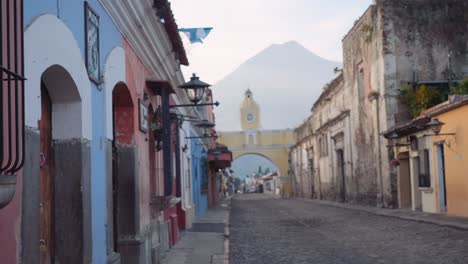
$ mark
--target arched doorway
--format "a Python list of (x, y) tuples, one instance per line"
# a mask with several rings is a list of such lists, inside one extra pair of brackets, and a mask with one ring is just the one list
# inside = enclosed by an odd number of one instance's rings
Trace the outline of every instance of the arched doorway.
[[(246, 187), (246, 192), (253, 191), (254, 186), (249, 186), (253, 184), (253, 180), (265, 175), (275, 172), (280, 176), (280, 172), (278, 167), (272, 160), (265, 156), (260, 154), (254, 153), (250, 153), (248, 154), (244, 154), (235, 158), (233, 162), (231, 167), (234, 172), (235, 177), (239, 178), (243, 182)], [(269, 191), (276, 192), (277, 185), (269, 187)]]
[(41, 75), (41, 118), (39, 122), (40, 138), (40, 257), (40, 263), (83, 263), (83, 201), (82, 196), (83, 150), (79, 140), (82, 136), (81, 99), (77, 88), (72, 78), (65, 68), (59, 65), (52, 65)]
[(135, 221), (136, 204), (135, 203), (135, 158), (134, 121), (134, 105), (131, 94), (127, 86), (123, 83), (118, 83), (113, 90), (112, 95), (113, 132), (112, 151), (112, 196), (113, 218), (112, 224), (113, 236), (113, 248), (115, 252), (122, 252), (122, 258), (121, 261), (125, 263), (126, 257), (123, 253), (119, 241), (122, 237), (134, 235), (137, 229), (137, 224)]

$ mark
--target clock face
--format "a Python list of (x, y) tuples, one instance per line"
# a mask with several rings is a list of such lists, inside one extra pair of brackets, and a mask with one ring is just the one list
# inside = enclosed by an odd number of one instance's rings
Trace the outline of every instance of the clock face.
[(252, 113), (248, 113), (250, 114), (247, 114), (246, 119), (248, 122), (252, 122), (255, 118), (253, 114)]

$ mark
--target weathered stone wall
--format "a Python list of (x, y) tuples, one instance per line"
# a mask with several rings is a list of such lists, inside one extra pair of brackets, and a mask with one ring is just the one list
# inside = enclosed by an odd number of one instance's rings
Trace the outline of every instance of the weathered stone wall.
[[(395, 172), (390, 169), (387, 142), (381, 135), (383, 131), (407, 121), (410, 117), (405, 106), (399, 102), (398, 96), (403, 86), (419, 80), (445, 80), (449, 79), (448, 60), (449, 49), (452, 51), (452, 79), (461, 79), (468, 75), (468, 15), (468, 2), (461, 0), (378, 0), (375, 5), (370, 6), (343, 39), (343, 80), (342, 89), (333, 88), (325, 91), (314, 105), (310, 119), (295, 131), (297, 142), (308, 142), (307, 149), (313, 149), (313, 155), (309, 154), (308, 159), (313, 158), (317, 184), (321, 198), (336, 200), (343, 185), (343, 180), (338, 178), (336, 149), (340, 149), (340, 140), (344, 141), (345, 176), (344, 185), (347, 201), (370, 205), (381, 205), (391, 207), (396, 206), (396, 181)], [(296, 178), (304, 174), (304, 162), (301, 155), (302, 143), (298, 143), (294, 149), (296, 158), (292, 161)], [(328, 155), (321, 154), (319, 138), (326, 139), (328, 144)], [(349, 116), (342, 115), (349, 109)], [(312, 126), (308, 134), (306, 128)]]
[(378, 192), (378, 159), (376, 159), (378, 150), (377, 146), (378, 134), (376, 124), (377, 109), (369, 99), (368, 101), (368, 96), (371, 92), (376, 91), (383, 86), (383, 75), (384, 69), (382, 53), (382, 40), (380, 36), (381, 28), (381, 21), (378, 15), (378, 11), (376, 6), (371, 6), (363, 15), (343, 40), (343, 54), (344, 64), (343, 73), (348, 96), (351, 114), (350, 114), (352, 157), (354, 184), (354, 196), (353, 198), (356, 202), (364, 204), (375, 205)]
[[(295, 195), (310, 198), (316, 198), (334, 200), (343, 200), (339, 195), (341, 188), (345, 188), (347, 196), (346, 200), (352, 200), (354, 189), (351, 161), (350, 135), (349, 118), (349, 104), (347, 100), (348, 94), (344, 87), (343, 76), (339, 76), (325, 89), (320, 98), (313, 106), (312, 113), (308, 120), (295, 130), (295, 137), (298, 143), (291, 150), (291, 169), (293, 176), (295, 187)], [(341, 171), (337, 166), (337, 151), (343, 150), (344, 166), (344, 178), (341, 177)]]

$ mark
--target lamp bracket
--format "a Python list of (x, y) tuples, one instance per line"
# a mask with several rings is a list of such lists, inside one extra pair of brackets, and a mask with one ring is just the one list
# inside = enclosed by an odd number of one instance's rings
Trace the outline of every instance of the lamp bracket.
[(455, 133), (441, 133), (437, 134), (427, 134), (423, 135), (424, 137), (433, 136), (454, 136), (457, 134)]
[(217, 107), (218, 106), (221, 104), (218, 102), (213, 102), (215, 103), (210, 103), (194, 104), (184, 104), (176, 105), (172, 105), (168, 106), (171, 108), (182, 107), (188, 107), (205, 106), (213, 106), (213, 105)]

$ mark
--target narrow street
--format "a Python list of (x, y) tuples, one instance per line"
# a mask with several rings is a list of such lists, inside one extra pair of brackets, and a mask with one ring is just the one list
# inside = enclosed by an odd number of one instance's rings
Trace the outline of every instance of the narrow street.
[(231, 264), (268, 263), (295, 264), (299, 263), (316, 264), (322, 263), (341, 264), (409, 263), (413, 264), (420, 263), (437, 263), (464, 264), (468, 263), (468, 232), (455, 229), (442, 227), (435, 225), (380, 216), (365, 212), (321, 205), (312, 201), (276, 199), (257, 194), (237, 195), (232, 201), (230, 235), (230, 252)]

